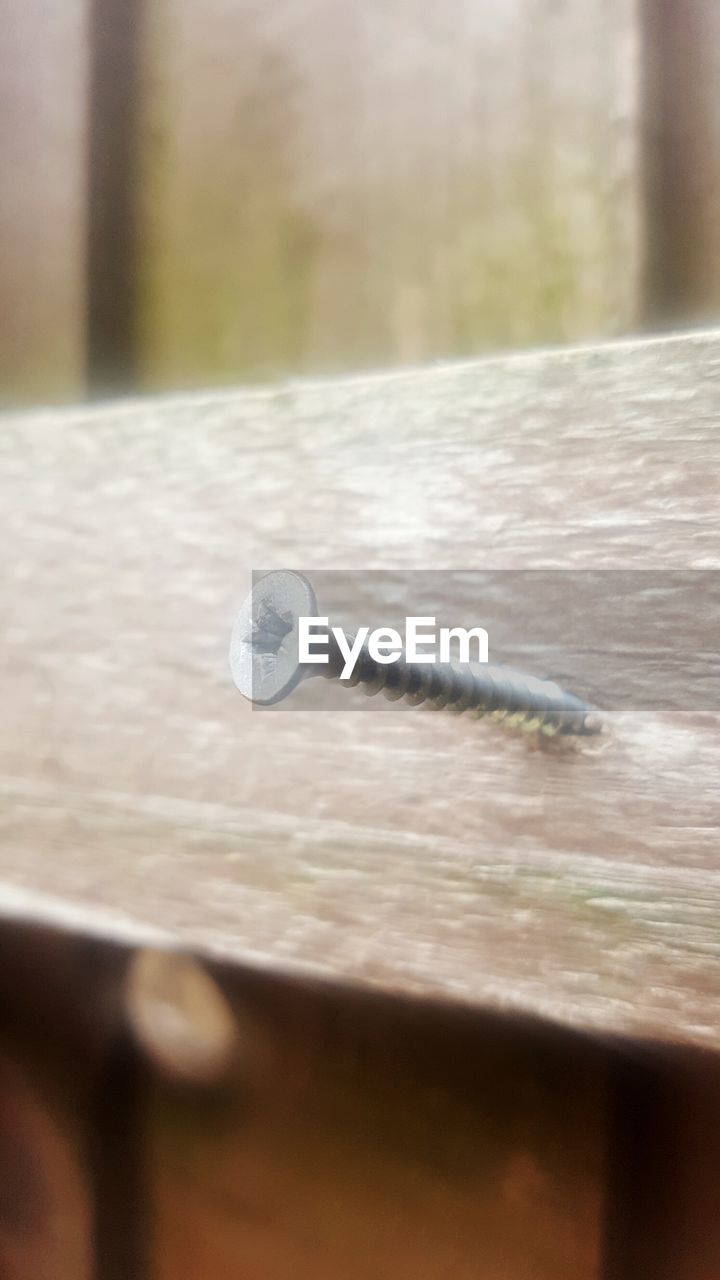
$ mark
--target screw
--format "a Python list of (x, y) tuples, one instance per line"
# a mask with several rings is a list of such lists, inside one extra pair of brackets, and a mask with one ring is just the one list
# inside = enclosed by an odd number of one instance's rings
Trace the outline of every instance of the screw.
[[(411, 663), (402, 655), (392, 664), (379, 664), (363, 646), (351, 676), (341, 683), (351, 686), (362, 685), (369, 696), (381, 691), (390, 701), (402, 698), (415, 706), (426, 702), (431, 708), (488, 718), (530, 731), (536, 729), (549, 737), (557, 734), (594, 735), (603, 729), (600, 712), (552, 681), (538, 679), (501, 666), (476, 663)], [(293, 571), (274, 571), (261, 578), (241, 606), (233, 631), (230, 653), (231, 670), (236, 687), (252, 703), (268, 706), (281, 701), (304, 679), (315, 675), (338, 680), (345, 661), (330, 629), (328, 641), (328, 663), (315, 665), (300, 662), (298, 646), (298, 618), (319, 616), (315, 594), (307, 578)]]

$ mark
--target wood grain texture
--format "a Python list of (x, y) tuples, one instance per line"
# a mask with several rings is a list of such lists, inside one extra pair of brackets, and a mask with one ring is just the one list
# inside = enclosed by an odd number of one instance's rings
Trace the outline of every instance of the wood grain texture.
[(19, 4), (4, 0), (0, 5), (0, 168), (3, 178), (0, 206), (0, 401), (4, 403), (76, 399), (85, 387), (86, 138), (89, 0), (25, 0)]
[(623, 333), (634, 326), (641, 310), (642, 218), (639, 85), (642, 73), (637, 0), (507, 0), (501, 5), (458, 0), (439, 6), (431, 1), (286, 0), (269, 7), (247, 0), (230, 5), (223, 0), (144, 0), (139, 108), (139, 339), (143, 385), (162, 388), (465, 355), (498, 346)]
[(179, 1094), (158, 1079), (151, 1090), (148, 1143), (154, 1214), (152, 1280), (228, 1280), (240, 1273), (248, 1280), (287, 1280), (299, 1276), (354, 1280), (391, 1274), (405, 1280), (599, 1280), (604, 1216), (606, 1060), (600, 1048), (534, 1027), (511, 1027), (491, 1018), (465, 1018), (388, 1001), (289, 989), (264, 990), (242, 980), (233, 996), (242, 1048), (233, 1087), (220, 1097)]
[[(6, 417), (0, 437), (2, 542), (13, 554), (6, 559), (0, 862), (8, 911), (31, 909), (111, 933), (164, 934), (169, 940), (235, 960), (481, 1005), (542, 1012), (573, 1025), (717, 1045), (720, 761), (716, 666), (718, 533), (720, 337), (710, 334), (277, 389)], [(558, 597), (558, 627), (577, 605), (577, 571), (631, 569), (687, 575), (685, 617), (704, 620), (706, 707), (682, 701), (699, 674), (674, 633), (664, 651), (673, 699), (619, 706), (601, 752), (543, 753), (490, 727), (385, 704), (365, 715), (342, 714), (298, 708), (253, 712), (233, 690), (226, 667), (229, 629), (252, 567), (288, 564), (311, 570), (446, 568), (448, 605), (461, 615), (468, 606), (458, 569), (574, 569)], [(616, 647), (610, 623), (573, 657), (580, 677), (584, 653), (595, 692), (610, 688), (614, 658), (646, 653), (647, 632), (629, 628)], [(558, 650), (520, 616), (505, 634), (518, 653), (536, 639), (532, 665)], [(638, 661), (625, 669), (626, 694), (646, 677)], [(508, 574), (507, 602), (515, 609), (514, 575)]]

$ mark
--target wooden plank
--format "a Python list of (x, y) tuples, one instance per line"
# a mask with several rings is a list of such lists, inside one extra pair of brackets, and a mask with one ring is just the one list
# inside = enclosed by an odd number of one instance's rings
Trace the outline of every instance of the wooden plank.
[[(5, 590), (3, 792), (0, 861), (7, 911), (35, 911), (116, 933), (165, 935), (224, 958), (482, 1005), (540, 1011), (574, 1025), (717, 1045), (718, 775), (720, 736), (715, 678), (718, 533), (720, 337), (710, 334), (439, 368), (424, 372), (6, 418), (0, 438), (2, 541), (15, 549)], [(253, 563), (307, 568), (447, 569), (446, 602), (460, 620), (469, 603), (457, 566), (500, 569), (572, 568), (555, 594), (558, 627), (566, 628), (578, 604), (577, 571), (647, 570), (666, 575), (669, 602), (681, 601), (665, 644), (651, 650), (668, 688), (654, 706), (644, 683), (647, 630), (622, 624), (611, 589), (606, 600), (619, 631), (595, 627), (573, 658), (611, 702), (612, 667), (624, 664), (625, 694), (604, 751), (548, 754), (479, 724), (394, 706), (361, 716), (300, 709), (257, 714), (230, 686), (226, 655), (230, 626)], [(510, 586), (494, 602), (510, 643), (536, 663), (558, 656), (558, 638), (518, 612), (516, 589)], [(354, 580), (346, 588), (346, 609), (356, 608)], [(685, 619), (707, 622), (694, 639)]]
[(70, 1123), (45, 1095), (25, 1062), (15, 1061), (5, 1053), (0, 1060), (0, 1177), (3, 1183), (0, 1204), (0, 1272), (5, 1280), (89, 1280), (93, 1272), (91, 1251), (92, 1191), (83, 1162), (79, 1125)]
[(143, 1261), (147, 1247), (146, 1192), (138, 1065), (140, 1060), (131, 1043), (126, 1020), (125, 973), (129, 952), (102, 939), (68, 933), (66, 929), (50, 929), (4, 919), (0, 931), (0, 1019), (4, 1049), (0, 1061), (0, 1274), (8, 1280), (86, 1280), (100, 1275), (106, 1280), (144, 1276)]
[(116, 393), (134, 386), (135, 300), (137, 285), (135, 207), (138, 90), (137, 73), (142, 38), (141, 13), (142, 0), (92, 0), (90, 39), (92, 53), (88, 164), (89, 178), (87, 336), (89, 377), (93, 395)]
[(158, 1080), (152, 1091), (148, 1142), (154, 1221), (151, 1275), (159, 1280), (224, 1280), (241, 1272), (249, 1280), (288, 1280), (295, 1276), (355, 1280), (378, 1274), (437, 1280), (451, 1275), (459, 1280), (599, 1280), (604, 1211), (606, 1063), (604, 1051), (566, 1036), (481, 1018), (470, 1019), (386, 1001), (243, 983), (233, 993), (241, 1044), (238, 1067), (221, 1096), (174, 1091)]
[(85, 312), (86, 146), (88, 60), (88, 0), (64, 0), (49, 5), (44, 0), (4, 1), (0, 6), (0, 64), (3, 70), (0, 92), (0, 169), (4, 175), (0, 217), (0, 399), (5, 403), (78, 398), (85, 388)]
[(645, 5), (647, 34), (646, 145), (649, 232), (648, 249), (650, 311), (660, 324), (714, 323), (720, 297), (720, 105), (717, 88), (720, 72), (720, 10), (714, 0), (653, 0)]
[(139, 350), (143, 385), (169, 388), (303, 371), (329, 371), (472, 353), (498, 346), (622, 333), (635, 325), (641, 310), (642, 214), (639, 23), (636, 0), (570, 0), (561, 6), (516, 0), (499, 5), (458, 0), (439, 6), (431, 0), (287, 1), (271, 6), (210, 0), (145, 0), (139, 108)]
[(644, 1065), (624, 1109), (625, 1132), (632, 1138), (619, 1153), (624, 1163), (611, 1164), (611, 1195), (625, 1203), (616, 1205), (623, 1225), (616, 1246), (606, 1250), (607, 1274), (622, 1280), (641, 1275), (657, 1280), (707, 1280), (720, 1272), (720, 1232), (717, 1209), (717, 1173), (720, 1156), (720, 1073), (716, 1056), (685, 1054), (658, 1057)]

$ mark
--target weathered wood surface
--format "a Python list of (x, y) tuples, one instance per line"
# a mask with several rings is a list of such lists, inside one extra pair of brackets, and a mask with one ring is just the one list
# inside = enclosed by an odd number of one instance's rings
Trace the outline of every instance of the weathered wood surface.
[(561, 5), (524, 0), (479, 4), (474, 0), (377, 0), (359, 5), (350, 0), (285, 0), (272, 6), (214, 0), (144, 0), (138, 107), (138, 354), (142, 385), (172, 387), (473, 354), (485, 348), (622, 333), (635, 326), (642, 311), (643, 216), (640, 22), (636, 0), (571, 0)]
[[(491, 361), (380, 377), (5, 418), (0, 434), (2, 542), (6, 556), (0, 868), (10, 911), (32, 910), (111, 932), (165, 936), (223, 957), (481, 1005), (538, 1011), (575, 1025), (718, 1045), (718, 872), (720, 725), (716, 696), (717, 574), (698, 572), (719, 568), (720, 336), (710, 335)], [(229, 628), (253, 567), (289, 563), (300, 568), (536, 568), (688, 570), (687, 617), (705, 618), (704, 710), (697, 709), (695, 656), (683, 667), (683, 631), (652, 656), (665, 661), (671, 698), (621, 706), (601, 752), (546, 753), (490, 727), (383, 704), (375, 714), (251, 711), (231, 686), (226, 662)], [(646, 632), (629, 628), (616, 643), (610, 622), (584, 651), (595, 694), (610, 693), (614, 660), (645, 653)], [(558, 658), (558, 635), (537, 644), (533, 620), (519, 616), (505, 633), (518, 652), (530, 643), (534, 667)], [(448, 572), (447, 601), (458, 619), (468, 607), (461, 576)], [(577, 575), (557, 595), (559, 628), (577, 603)]]
[(77, 399), (85, 384), (86, 140), (89, 45), (88, 34), (89, 0), (25, 0), (19, 4), (4, 0), (0, 7), (0, 170), (3, 176), (0, 204), (0, 400), (4, 402)]

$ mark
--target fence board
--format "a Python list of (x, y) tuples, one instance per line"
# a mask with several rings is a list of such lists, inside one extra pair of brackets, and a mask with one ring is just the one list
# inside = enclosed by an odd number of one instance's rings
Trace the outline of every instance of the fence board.
[(661, 323), (712, 323), (720, 313), (720, 100), (717, 90), (720, 74), (720, 9), (714, 0), (654, 0), (646, 4), (647, 20), (646, 162), (648, 178), (649, 276), (649, 302), (651, 314)]
[(88, 0), (25, 0), (19, 4), (4, 0), (0, 7), (0, 170), (3, 174), (0, 207), (0, 398), (3, 402), (72, 399), (82, 394), (85, 384), (85, 305), (88, 35)]
[(350, 0), (284, 0), (279, 4), (146, 0), (140, 99), (140, 293), (138, 333), (141, 378), (146, 386), (177, 386), (298, 371), (351, 368), (475, 352), (483, 348), (624, 332), (638, 317), (642, 249), (639, 104), (640, 50), (636, 0), (570, 0), (564, 3), (397, 0), (357, 4)]
[(627, 1280), (642, 1274), (657, 1280), (708, 1280), (720, 1272), (720, 1231), (717, 1214), (717, 1170), (720, 1153), (720, 1078), (717, 1055), (683, 1053), (658, 1062), (639, 1079), (623, 1107), (626, 1129), (635, 1138), (635, 1149), (622, 1147), (623, 1166), (616, 1159), (611, 1166), (609, 1188), (625, 1232), (607, 1258), (607, 1274)]
[(391, 1274), (401, 1280), (471, 1279), (598, 1280), (604, 1209), (606, 1063), (599, 1047), (490, 1019), (468, 1019), (393, 1002), (360, 1000), (351, 993), (320, 998), (317, 993), (257, 991), (241, 982), (236, 1000), (242, 1047), (237, 1071), (222, 1104), (171, 1092), (160, 1083), (153, 1090), (148, 1142), (155, 1225), (152, 1275), (159, 1280), (228, 1280), (236, 1275), (240, 1258), (245, 1277), (283, 1280), (306, 1274), (324, 1280)]
[[(679, 641), (667, 681), (675, 705), (647, 702), (618, 712), (607, 748), (598, 754), (549, 755), (482, 725), (396, 706), (362, 716), (251, 712), (230, 685), (226, 656), (230, 625), (252, 564), (328, 568), (445, 568), (456, 619), (468, 607), (456, 567), (691, 570), (679, 617), (716, 619), (720, 549), (717, 504), (720, 338), (714, 334), (446, 367), (415, 373), (6, 418), (0, 438), (2, 544), (15, 548), (5, 591), (3, 793), (0, 862), (9, 907), (42, 890), (36, 911), (77, 912), (98, 929), (151, 928), (221, 956), (468, 1002), (543, 1011), (572, 1024), (717, 1045), (718, 771), (720, 736), (710, 639), (702, 672), (708, 704), (682, 704), (699, 673)], [(599, 694), (609, 694), (612, 670), (634, 652), (638, 682), (645, 678), (645, 632), (596, 629), (585, 655)], [(557, 617), (572, 616), (576, 577), (569, 573)], [(517, 636), (525, 642), (536, 627), (519, 616)], [(499, 605), (515, 613), (512, 590)]]
[(0, 1270), (5, 1280), (90, 1280), (92, 1272), (92, 1190), (84, 1157), (83, 1132), (75, 1114), (70, 1118), (63, 1111), (52, 1091), (38, 1086), (32, 1067), (4, 1053), (0, 1061), (0, 1171), (3, 1191), (0, 1206)]

